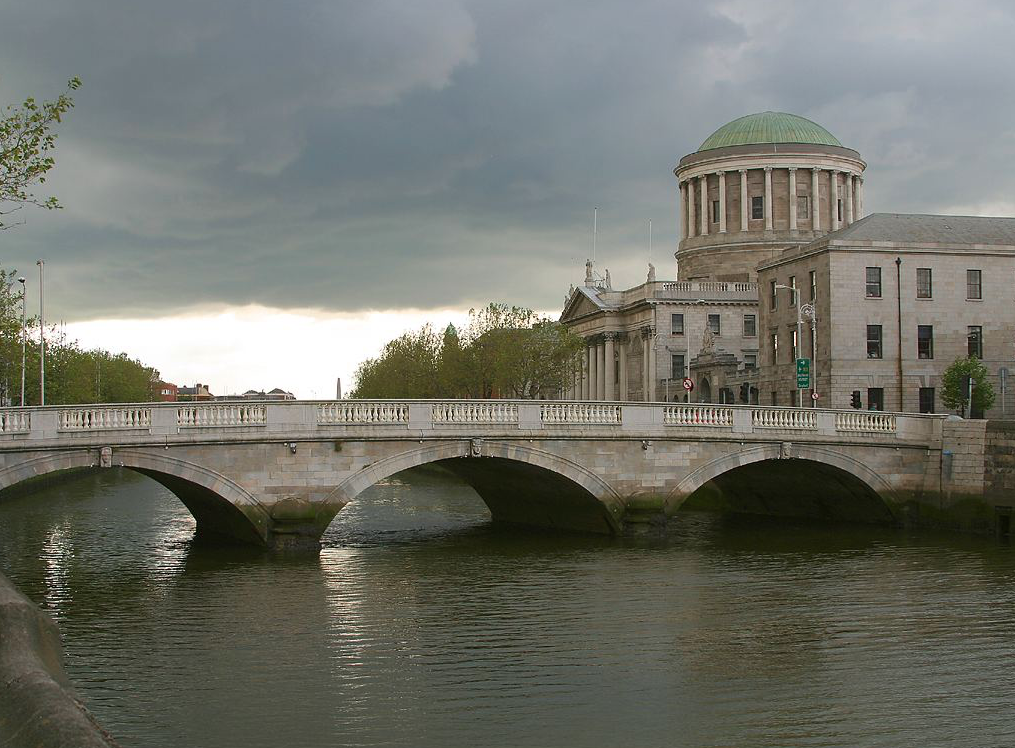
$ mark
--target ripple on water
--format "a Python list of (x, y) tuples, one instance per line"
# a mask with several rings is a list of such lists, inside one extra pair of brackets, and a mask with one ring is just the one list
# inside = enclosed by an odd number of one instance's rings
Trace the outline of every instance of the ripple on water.
[(193, 520), (178, 501), (155, 483), (126, 473), (107, 471), (35, 495), (0, 501), (0, 567), (62, 623), (69, 670), (83, 699), (124, 745), (265, 746), (517, 746), (750, 746), (1011, 745), (1011, 684), (1015, 677), (1015, 571), (1011, 549), (984, 540), (684, 515), (666, 538), (616, 539), (501, 530), (470, 489), (432, 480), (410, 485), (396, 480), (374, 488), (344, 510), (328, 531), (320, 558), (286, 559), (244, 549), (207, 547), (192, 542)]

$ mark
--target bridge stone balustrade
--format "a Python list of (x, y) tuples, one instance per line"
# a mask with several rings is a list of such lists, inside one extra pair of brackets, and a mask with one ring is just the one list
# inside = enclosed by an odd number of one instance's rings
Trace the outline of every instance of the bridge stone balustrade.
[(895, 523), (935, 516), (957, 501), (983, 501), (982, 434), (979, 451), (965, 447), (977, 422), (947, 420), (945, 416), (706, 404), (438, 400), (161, 403), (0, 409), (0, 490), (37, 476), (70, 468), (120, 466), (151, 476), (174, 492), (196, 517), (198, 532), (278, 547), (314, 546), (336, 513), (363, 490), (390, 475), (428, 463), (439, 464), (473, 487), (488, 505), (495, 520), (613, 534), (669, 520), (690, 496), (694, 503), (710, 492), (735, 510)]

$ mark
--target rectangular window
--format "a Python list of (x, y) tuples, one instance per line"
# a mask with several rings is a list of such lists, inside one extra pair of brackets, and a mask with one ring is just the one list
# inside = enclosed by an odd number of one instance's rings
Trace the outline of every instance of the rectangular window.
[(866, 267), (866, 298), (882, 298), (881, 267)]
[(753, 370), (757, 368), (757, 354), (744, 354), (744, 368), (746, 369)]
[(816, 271), (809, 271), (809, 277), (810, 293), (809, 300), (813, 302), (816, 298)]
[(770, 310), (777, 310), (777, 284), (775, 280), (771, 280), (770, 283)]
[(923, 298), (928, 299), (932, 298), (932, 269), (928, 268), (917, 268), (917, 298)]
[(800, 357), (799, 354), (799, 345), (797, 329), (796, 331), (795, 329), (791, 331), (791, 346), (792, 350), (791, 359), (793, 361)]
[(771, 336), (771, 341), (772, 363), (775, 364), (779, 363), (778, 358), (778, 334), (774, 332)]
[(756, 337), (757, 333), (756, 316), (755, 314), (744, 314), (743, 319), (743, 337)]
[(708, 314), (708, 322), (709, 328), (713, 334), (718, 337), (721, 333), (720, 320), (720, 314)]
[(935, 388), (931, 387), (921, 387), (919, 390), (919, 413), (935, 413)]
[(837, 219), (840, 223), (843, 219), (843, 215), (842, 200), (837, 198)]
[(805, 219), (809, 217), (809, 204), (807, 196), (797, 196), (797, 212), (798, 218)]
[(671, 335), (684, 335), (684, 314), (671, 314)]
[(967, 270), (967, 299), (973, 299), (977, 300), (982, 299), (981, 270)]
[(751, 212), (752, 210), (751, 219), (760, 219), (764, 218), (764, 198), (761, 196), (756, 196), (751, 198)]
[(933, 327), (929, 325), (918, 325), (918, 359), (933, 359)]
[(884, 411), (884, 392), (883, 388), (868, 388), (867, 392), (868, 408), (869, 410)]
[(967, 342), (968, 340), (967, 352), (968, 356), (983, 360), (983, 337), (982, 326), (968, 326), (967, 331)]
[(718, 224), (720, 221), (720, 201), (716, 200), (712, 202), (712, 222)]
[(790, 300), (789, 307), (796, 307), (797, 299), (796, 276), (789, 276)]
[(778, 406), (778, 395), (777, 391), (772, 391), (771, 394), (771, 405), (774, 406)]
[(682, 380), (685, 375), (685, 358), (683, 354), (671, 354), (671, 379), (676, 380)]
[(882, 359), (882, 325), (867, 325), (867, 359)]

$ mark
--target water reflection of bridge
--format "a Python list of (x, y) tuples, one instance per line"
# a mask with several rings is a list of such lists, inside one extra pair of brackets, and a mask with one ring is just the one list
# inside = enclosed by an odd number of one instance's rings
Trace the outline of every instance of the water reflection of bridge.
[(631, 403), (488, 401), (358, 401), (105, 405), (0, 410), (0, 489), (56, 471), (85, 467), (123, 466), (148, 475), (174, 492), (196, 517), (199, 532), (216, 533), (271, 546), (313, 546), (337, 512), (367, 487), (392, 474), (428, 463), (439, 463), (471, 485), (486, 502), (496, 520), (551, 527), (613, 533), (648, 522), (663, 522), (705, 484), (718, 489), (726, 503), (748, 512), (801, 514), (851, 520), (894, 522), (955, 488), (943, 458), (966, 424), (940, 416), (765, 407)]

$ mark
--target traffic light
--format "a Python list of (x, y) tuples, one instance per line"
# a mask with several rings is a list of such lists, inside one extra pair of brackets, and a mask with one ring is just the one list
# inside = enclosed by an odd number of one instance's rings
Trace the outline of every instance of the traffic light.
[(749, 396), (750, 388), (749, 383), (745, 382), (740, 385), (740, 402), (745, 403), (749, 403)]
[(853, 390), (851, 396), (851, 406), (855, 409), (860, 409), (861, 405), (860, 394), (860, 390)]

